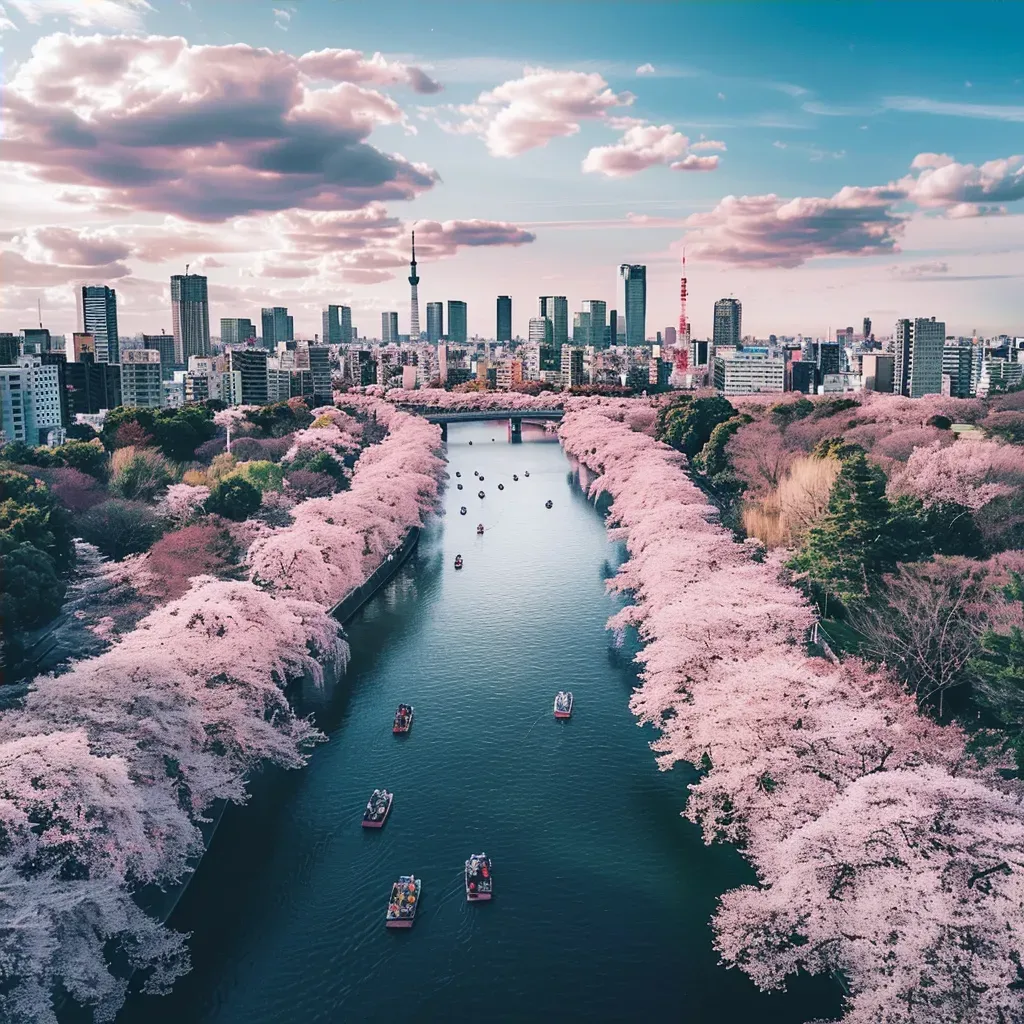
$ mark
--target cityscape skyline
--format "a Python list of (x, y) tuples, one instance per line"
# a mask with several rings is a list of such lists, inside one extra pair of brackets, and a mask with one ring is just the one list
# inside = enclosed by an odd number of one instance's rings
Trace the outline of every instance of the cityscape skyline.
[[(623, 313), (619, 265), (647, 266), (647, 334), (678, 322), (679, 255), (686, 245), (692, 335), (711, 336), (714, 301), (731, 294), (743, 301), (749, 333), (824, 334), (838, 323), (885, 323), (940, 305), (951, 334), (1017, 332), (1024, 166), (1018, 136), (1024, 94), (1010, 44), (1024, 12), (1004, 7), (1010, 31), (986, 42), (984, 67), (973, 58), (984, 29), (965, 4), (946, 4), (943, 25), (919, 25), (909, 4), (859, 10), (766, 11), (746, 5), (728, 24), (736, 74), (708, 62), (681, 65), (670, 44), (684, 26), (692, 54), (714, 50), (724, 5), (649, 6), (631, 12), (638, 49), (625, 52), (606, 10), (543, 41), (516, 25), (454, 56), (441, 41), (454, 15), (398, 3), (384, 38), (369, 11), (311, 0), (282, 21), (268, 4), (237, 42), (228, 4), (196, 0), (190, 6), (112, 0), (80, 9), (46, 0), (21, 0), (2, 18), (7, 90), (19, 106), (9, 117), (0, 285), (8, 330), (35, 323), (37, 303), (55, 333), (75, 331), (75, 289), (86, 283), (116, 288), (123, 333), (157, 330), (170, 301), (168, 280), (186, 265), (209, 277), (214, 321), (287, 305), (302, 336), (318, 334), (325, 305), (351, 306), (355, 325), (368, 335), (382, 312), (407, 309), (411, 225), (416, 224), (421, 301), (466, 300), (469, 335), (493, 333), (495, 296), (512, 298), (513, 335), (527, 337), (538, 294), (566, 294), (572, 312), (594, 298)], [(199, 99), (181, 114), (183, 128), (204, 118), (215, 144), (237, 161), (226, 179), (208, 146), (189, 156), (152, 124), (128, 143), (108, 111), (133, 95), (141, 68), (157, 67), (147, 112), (166, 113), (176, 88), (207, 72), (216, 47), (232, 44), (217, 65), (217, 89), (240, 97), (217, 114)], [(323, 161), (310, 176), (291, 164), (299, 144), (283, 92), (262, 108), (243, 85), (291, 82), (309, 105), (293, 108), (324, 141)], [(122, 167), (115, 172), (70, 140), (58, 147), (39, 125), (70, 116)], [(235, 135), (233, 120), (259, 113), (269, 118), (266, 144), (255, 146)], [(124, 33), (122, 66), (104, 70), (92, 60), (109, 44), (103, 34)], [(812, 52), (828, 38), (829, 63), (779, 61), (780, 53)], [(58, 98), (44, 87), (55, 65), (77, 71)], [(546, 5), (551, 28), (569, 27), (569, 7)], [(258, 180), (261, 160), (278, 176), (272, 196)], [(319, 108), (331, 90), (343, 98), (329, 116)]]

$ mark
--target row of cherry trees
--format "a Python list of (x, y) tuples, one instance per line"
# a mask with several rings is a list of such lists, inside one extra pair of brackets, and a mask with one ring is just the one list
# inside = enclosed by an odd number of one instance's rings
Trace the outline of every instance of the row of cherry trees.
[[(296, 505), (294, 526), (264, 533), (251, 550), (254, 583), (195, 577), (186, 595), (153, 611), (111, 649), (59, 676), (38, 679), (21, 707), (0, 716), (0, 979), (0, 1020), (16, 1022), (54, 1022), (53, 998), (61, 989), (92, 1009), (97, 1020), (111, 1020), (125, 999), (124, 969), (111, 970), (110, 960), (146, 969), (146, 990), (160, 993), (189, 968), (185, 940), (142, 910), (133, 895), (144, 885), (171, 886), (180, 881), (204, 846), (199, 828), (214, 801), (245, 802), (247, 776), (261, 762), (300, 767), (322, 734), (291, 708), (283, 690), (291, 679), (323, 680), (325, 672), (340, 672), (348, 652), (327, 609), (370, 574), (387, 552), (433, 505), (443, 467), (433, 452), (439, 445), (439, 429), (370, 398), (354, 401), (390, 431), (382, 442), (365, 450), (356, 465), (350, 491)], [(295, 440), (295, 455), (307, 447), (336, 453), (345, 449), (348, 423), (338, 418)]]
[(1024, 1013), (1020, 951), (1024, 946), (1024, 819), (1015, 788), (967, 757), (963, 733), (925, 720), (894, 680), (849, 657), (837, 666), (804, 653), (812, 613), (797, 591), (780, 580), (777, 563), (756, 561), (718, 522), (717, 512), (684, 473), (685, 457), (631, 428), (620, 408), (577, 407), (566, 415), (559, 432), (567, 452), (597, 475), (589, 492), (611, 494), (610, 530), (627, 543), (629, 558), (609, 586), (632, 600), (608, 625), (618, 631), (634, 625), (643, 641), (641, 681), (631, 703), (637, 716), (661, 730), (654, 747), (663, 770), (682, 760), (700, 768), (684, 813), (701, 827), (706, 840), (738, 843), (758, 873), (759, 883), (725, 893), (715, 918), (716, 944), (726, 964), (739, 966), (763, 989), (779, 988), (795, 972), (836, 972), (848, 985), (847, 1021), (867, 1023), (1019, 1021)]

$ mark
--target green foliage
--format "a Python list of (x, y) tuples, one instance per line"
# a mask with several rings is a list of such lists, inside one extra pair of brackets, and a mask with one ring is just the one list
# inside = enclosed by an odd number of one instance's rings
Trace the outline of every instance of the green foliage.
[(288, 471), (303, 470), (311, 472), (326, 474), (334, 480), (338, 489), (347, 489), (349, 482), (345, 474), (343, 465), (326, 451), (320, 450), (314, 452), (300, 451), (289, 464)]
[(805, 418), (814, 412), (815, 404), (806, 398), (801, 398), (794, 401), (780, 402), (770, 407), (768, 411), (773, 422), (778, 426), (783, 429), (791, 423)]
[(283, 488), (284, 471), (283, 467), (270, 461), (261, 460), (240, 463), (231, 473), (226, 475), (223, 479), (243, 479), (259, 489), (261, 493), (269, 490), (274, 491), (279, 491)]
[[(989, 711), (1006, 732), (1004, 748), (1013, 752), (1019, 771), (1024, 771), (1024, 630), (1016, 626), (1003, 633), (989, 629), (981, 637), (979, 654), (970, 662), (969, 669), (974, 679), (974, 692), (979, 703)], [(1007, 600), (1024, 604), (1024, 577), (1013, 572), (1010, 584), (1004, 592)]]
[(146, 550), (161, 536), (163, 524), (153, 509), (143, 502), (112, 498), (90, 509), (77, 518), (78, 532), (82, 539), (93, 544), (104, 554), (116, 560)]
[(160, 453), (152, 449), (142, 449), (126, 448), (114, 452), (109, 490), (116, 496), (129, 500), (151, 500), (170, 483), (171, 477), (168, 465)]
[(891, 502), (893, 542), (900, 561), (916, 561), (936, 555), (982, 558), (985, 553), (984, 541), (971, 510), (955, 502), (938, 502), (925, 506), (917, 497), (901, 496)]
[(692, 469), (700, 475), (726, 513), (747, 488), (747, 483), (734, 472), (727, 449), (730, 440), (742, 426), (753, 421), (749, 415), (742, 414), (716, 425), (708, 441), (692, 461)]
[(811, 453), (813, 457), (822, 459), (833, 458), (841, 461), (858, 453), (864, 454), (864, 449), (858, 444), (846, 442), (842, 435), (820, 439), (813, 448)]
[(926, 426), (931, 426), (943, 430), (950, 430), (953, 424), (950, 418), (939, 414), (935, 414), (926, 420)]
[(893, 511), (885, 495), (886, 478), (882, 470), (868, 461), (862, 451), (856, 451), (843, 460), (841, 471), (832, 488), (827, 512), (820, 522), (812, 527), (803, 548), (794, 559), (792, 567), (805, 574), (813, 595), (823, 608), (830, 596), (844, 605), (868, 596), (871, 584), (883, 573), (892, 569), (898, 552), (892, 538)]
[(0, 630), (6, 642), (18, 631), (39, 627), (59, 613), (66, 589), (52, 557), (31, 543), (16, 541), (0, 535)]
[(692, 458), (697, 455), (708, 442), (715, 427), (736, 416), (736, 410), (725, 398), (718, 396), (695, 398), (686, 394), (659, 411), (656, 427), (656, 437)]
[(262, 500), (261, 490), (240, 476), (232, 475), (221, 480), (214, 486), (206, 503), (206, 511), (237, 521), (245, 520), (260, 507)]
[(816, 419), (827, 418), (851, 409), (859, 409), (860, 403), (854, 399), (837, 397), (835, 398), (828, 398), (813, 404), (814, 406), (814, 415)]
[(68, 573), (74, 564), (74, 548), (71, 521), (67, 514), (42, 482), (14, 470), (0, 470), (0, 539), (9, 545), (30, 544), (50, 557), (58, 573)]
[(213, 410), (203, 405), (188, 405), (176, 410), (156, 410), (120, 407), (109, 412), (105, 421), (102, 434), (103, 441), (108, 449), (113, 449), (119, 428), (132, 423), (136, 424), (140, 431), (151, 436), (155, 445), (170, 460), (180, 462), (190, 460), (198, 446), (214, 437), (217, 429), (212, 420)]
[(288, 402), (280, 402), (245, 411), (245, 418), (268, 436), (279, 437), (311, 425), (313, 418), (304, 405), (294, 406)]
[(104, 477), (106, 470), (106, 452), (101, 442), (93, 436), (93, 440), (87, 442), (80, 440), (70, 440), (63, 444), (52, 448), (44, 446), (33, 447), (20, 442), (13, 442), (0, 449), (0, 460), (14, 464), (35, 466), (41, 468), (67, 467), (77, 469), (99, 479)]

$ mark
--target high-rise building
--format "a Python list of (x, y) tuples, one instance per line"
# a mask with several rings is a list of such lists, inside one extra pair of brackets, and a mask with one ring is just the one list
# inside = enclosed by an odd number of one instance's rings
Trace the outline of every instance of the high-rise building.
[(81, 287), (81, 320), (83, 333), (91, 334), (95, 338), (97, 363), (118, 363), (120, 359), (118, 332), (116, 291), (104, 285), (93, 286), (86, 285)]
[(0, 335), (0, 365), (16, 365), (20, 353), (20, 337), (10, 332), (2, 332)]
[(234, 381), (235, 386), (240, 389), (236, 399), (236, 404), (249, 405), (257, 405), (266, 404), (268, 400), (268, 353), (267, 349), (249, 346), (244, 348), (234, 348), (229, 351), (229, 373), (233, 379), (238, 374)]
[(552, 345), (553, 341), (552, 324), (550, 319), (546, 317), (530, 318), (529, 325), (528, 340), (530, 344)]
[(634, 265), (622, 264), (619, 269), (624, 285), (626, 337), (626, 345), (639, 346), (645, 344), (646, 332), (646, 267), (642, 265)]
[(190, 356), (206, 356), (210, 354), (208, 284), (206, 276), (185, 274), (171, 276), (172, 329), (175, 340), (175, 362), (186, 366)]
[(540, 298), (539, 305), (539, 316), (548, 318), (552, 325), (552, 344), (559, 349), (563, 345), (568, 343), (569, 323), (567, 298), (563, 296), (545, 296)]
[(664, 344), (665, 348), (672, 348), (676, 347), (678, 334), (676, 328), (668, 325), (664, 330), (663, 334), (664, 338)]
[(121, 367), (122, 404), (127, 407), (158, 409), (162, 406), (162, 378), (160, 352), (152, 349), (135, 349), (124, 352)]
[(349, 344), (356, 339), (352, 327), (351, 308), (344, 305), (340, 307), (340, 320), (341, 344)]
[(428, 302), (426, 307), (427, 325), (427, 341), (434, 345), (438, 344), (444, 336), (444, 315), (443, 311), (444, 307), (442, 302)]
[(584, 347), (590, 344), (591, 334), (590, 312), (578, 312), (573, 314), (573, 321), (572, 344), (575, 346)]
[(894, 391), (912, 399), (929, 394), (940, 394), (942, 390), (943, 352), (945, 341), (945, 323), (932, 319), (902, 319), (897, 322), (894, 341), (895, 356)]
[(420, 329), (418, 295), (418, 284), (420, 279), (417, 270), (417, 265), (415, 251), (415, 232), (412, 231), (412, 244), (409, 282), (411, 290), (410, 297), (410, 339), (413, 343), (420, 341)]
[(63, 441), (63, 429), (66, 424), (66, 402), (62, 386), (62, 368), (55, 362), (46, 363), (41, 355), (20, 355), (17, 366), (0, 366), (0, 429), (6, 442), (20, 441), (33, 446), (45, 445), (52, 439), (58, 442)]
[(582, 348), (565, 344), (561, 349), (560, 369), (562, 386), (566, 388), (581, 385), (584, 381), (584, 353)]
[(257, 337), (255, 327), (249, 318), (221, 318), (220, 323), (220, 336), (221, 344), (226, 348), (236, 345), (243, 345), (251, 338)]
[(614, 346), (618, 345), (618, 340), (619, 320), (617, 310), (613, 309), (609, 312), (608, 323), (608, 333), (609, 345)]
[(467, 303), (460, 300), (448, 300), (447, 314), (448, 318), (448, 339), (451, 344), (465, 344), (467, 340)]
[(815, 363), (817, 368), (818, 380), (822, 381), (825, 375), (842, 373), (842, 350), (839, 342), (814, 342)]
[(974, 361), (974, 347), (970, 339), (965, 338), (954, 341), (947, 341), (944, 346), (942, 360), (942, 375), (949, 378), (949, 396), (968, 399), (972, 394), (972, 373)]
[(71, 361), (78, 362), (82, 362), (83, 355), (89, 355), (94, 362), (96, 355), (95, 339), (91, 334), (76, 332), (72, 334), (72, 340)]
[(161, 373), (163, 381), (173, 380), (175, 369), (185, 369), (187, 363), (177, 363), (175, 356), (176, 352), (176, 342), (174, 336), (165, 334), (153, 335), (142, 334), (143, 348), (158, 351), (160, 355)]
[(398, 344), (399, 340), (398, 317), (397, 311), (382, 312), (381, 317), (382, 326), (381, 329), (381, 340), (383, 344)]
[(53, 348), (51, 333), (48, 329), (40, 328), (26, 328), (21, 330), (21, 348), (22, 354), (31, 355), (39, 355), (51, 352)]
[(894, 372), (894, 355), (890, 353), (873, 352), (864, 354), (862, 362), (862, 385), (864, 390), (891, 394), (893, 390)]
[(340, 344), (342, 340), (342, 330), (340, 314), (341, 307), (337, 305), (329, 305), (322, 310), (321, 341), (325, 344)]
[(498, 296), (496, 308), (496, 341), (501, 342), (510, 342), (512, 338), (512, 302), (510, 296)]
[(265, 307), (261, 309), (262, 344), (265, 349), (272, 351), (276, 349), (278, 343), (294, 340), (293, 333), (289, 322), (293, 320), (288, 314), (287, 307)]
[(762, 349), (730, 351), (714, 356), (714, 386), (726, 396), (771, 392), (783, 393), (785, 382), (785, 356)]
[(606, 304), (603, 300), (584, 300), (582, 304), (583, 312), (588, 315), (589, 329), (589, 337), (583, 344), (599, 349), (605, 346)]
[(863, 318), (862, 328), (863, 340), (866, 342), (873, 340), (873, 337), (871, 333), (872, 323), (871, 319), (868, 316)]
[(723, 298), (715, 302), (714, 311), (713, 344), (716, 349), (723, 347), (737, 347), (741, 344), (742, 332), (742, 307), (740, 302), (733, 298)]
[(330, 360), (330, 350), (326, 344), (316, 345), (311, 343), (307, 348), (309, 368), (312, 378), (312, 388), (314, 399), (321, 404), (333, 404), (333, 397), (332, 376)]

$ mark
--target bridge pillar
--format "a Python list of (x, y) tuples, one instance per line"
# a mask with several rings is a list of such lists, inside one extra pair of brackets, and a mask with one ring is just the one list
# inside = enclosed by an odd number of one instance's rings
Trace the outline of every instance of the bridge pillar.
[(447, 443), (448, 439), (448, 425), (446, 422), (442, 422), (439, 424), (441, 431), (441, 439), (443, 443)]
[(522, 419), (519, 417), (509, 417), (509, 441), (512, 443), (521, 443), (522, 439)]

